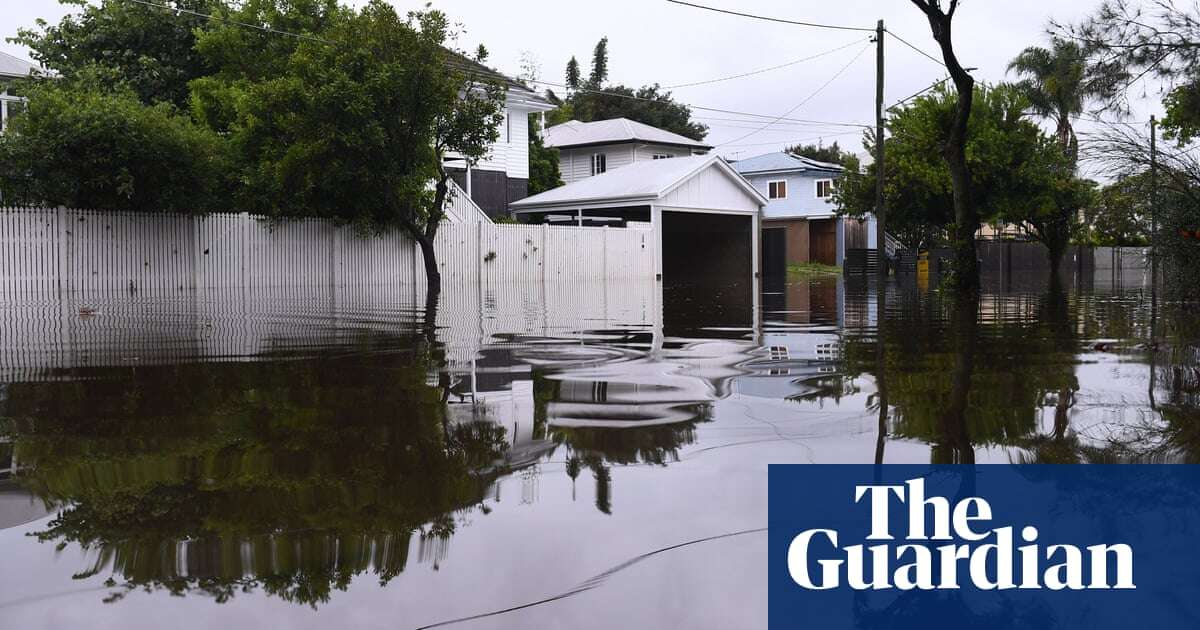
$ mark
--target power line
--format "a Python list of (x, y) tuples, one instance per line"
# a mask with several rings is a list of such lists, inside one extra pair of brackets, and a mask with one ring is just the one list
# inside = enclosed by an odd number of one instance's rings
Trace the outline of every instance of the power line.
[(827, 29), (868, 32), (872, 32), (876, 29), (798, 21), (746, 13), (697, 4), (680, 0), (666, 0), (670, 3), (731, 15), (773, 22)]
[(825, 134), (802, 138), (794, 138), (776, 141), (753, 143), (727, 144), (719, 145), (723, 147), (740, 147), (761, 146), (781, 144), (797, 144), (827, 138), (833, 138), (859, 134), (859, 131), (844, 132)]
[[(224, 17), (172, 6), (147, 0), (126, 0), (136, 3), (177, 13), (184, 13), (212, 21), (222, 22), (275, 34), (310, 40), (332, 45), (336, 42), (306, 34), (296, 33), (270, 27), (242, 22)], [(773, 118), (769, 115), (733, 110), (684, 104), (693, 109), (742, 116), (765, 118)], [(865, 127), (866, 125), (856, 123), (784, 118), (789, 123), (835, 126), (840, 127)], [(574, 91), (652, 102), (660, 102), (654, 99), (616, 92), (580, 88)], [(532, 83), (567, 89), (573, 89), (563, 84), (533, 79), (528, 82)], [(476, 70), (476, 67), (446, 59), (447, 65), (466, 70)], [(852, 42), (843, 48), (858, 42)]]
[(276, 34), (328, 44), (333, 44), (334, 42), (310, 35), (280, 30), (272, 27), (241, 22), (226, 17), (203, 13), (180, 7), (142, 0), (125, 0), (134, 3), (178, 13), (187, 14), (213, 21), (217, 21)]
[(946, 68), (946, 65), (943, 60), (940, 60), (913, 44), (904, 39), (892, 31), (888, 30), (884, 31), (889, 34), (897, 40), (925, 57)]
[[(124, 0), (126, 1), (179, 14), (186, 14), (212, 21), (219, 22), (279, 35), (331, 45), (336, 45), (336, 42), (312, 35), (282, 30), (273, 27), (243, 22), (226, 17), (212, 14), (208, 14), (188, 9), (145, 0)], [(476, 72), (479, 68), (451, 59), (445, 59), (446, 65), (457, 69)]]
[[(617, 92), (584, 88), (571, 88), (563, 84), (534, 79), (530, 83), (573, 90), (577, 92), (583, 92), (656, 103), (663, 103), (655, 99)], [(749, 116), (764, 119), (773, 119), (777, 116), (734, 110), (702, 106), (683, 102), (679, 103), (692, 109), (741, 116)], [(782, 118), (778, 119), (790, 122), (843, 127), (850, 127), (861, 128), (870, 126), (859, 123), (855, 123), (794, 118)]]
[(764, 125), (760, 128), (755, 130), (736, 139), (718, 146), (724, 146), (733, 142), (737, 142), (760, 132), (770, 127), (791, 114), (814, 98), (839, 77), (852, 65), (853, 65), (870, 46), (868, 45), (862, 48), (854, 57), (841, 68), (828, 80), (805, 98), (782, 115)]
[(859, 39), (838, 47), (813, 55), (782, 64), (734, 75), (709, 80), (673, 85), (664, 86), (665, 89), (674, 89), (709, 84), (751, 76), (795, 65), (804, 62), (819, 58), (850, 47), (863, 41)]

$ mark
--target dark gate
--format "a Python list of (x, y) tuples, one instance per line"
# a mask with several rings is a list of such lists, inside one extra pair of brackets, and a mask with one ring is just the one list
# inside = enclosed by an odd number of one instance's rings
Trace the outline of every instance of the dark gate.
[(762, 238), (761, 269), (764, 277), (769, 277), (786, 275), (787, 250), (786, 245), (786, 228), (768, 228), (762, 230)]

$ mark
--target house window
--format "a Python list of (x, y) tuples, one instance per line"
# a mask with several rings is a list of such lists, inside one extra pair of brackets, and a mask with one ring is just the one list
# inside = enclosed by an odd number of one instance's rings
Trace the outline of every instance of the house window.
[(832, 196), (833, 180), (830, 179), (816, 180), (816, 198), (828, 198)]
[(505, 118), (506, 126), (506, 142), (511, 143), (512, 141), (512, 119), (511, 115), (506, 114)]
[(592, 158), (591, 173), (593, 175), (597, 175), (606, 172), (606, 154), (593, 154)]
[(787, 183), (784, 179), (780, 181), (773, 181), (768, 183), (768, 199), (785, 199), (787, 196)]
[(652, 156), (652, 160), (667, 159), (674, 157), (673, 155), (667, 154), (653, 154)]

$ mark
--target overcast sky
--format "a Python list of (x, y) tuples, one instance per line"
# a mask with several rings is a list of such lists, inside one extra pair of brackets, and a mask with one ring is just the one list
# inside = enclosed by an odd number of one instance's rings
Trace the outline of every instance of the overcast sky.
[[(847, 123), (872, 124), (875, 74), (874, 49), (866, 40), (869, 33), (801, 27), (720, 14), (658, 0), (608, 0), (604, 2), (580, 2), (576, 0), (438, 0), (432, 3), (464, 27), (458, 46), (469, 51), (482, 42), (491, 52), (490, 64), (510, 74), (518, 74), (523, 53), (531, 53), (539, 63), (541, 80), (562, 84), (566, 61), (575, 54), (586, 72), (596, 40), (609, 37), (610, 82), (636, 86), (655, 82), (668, 86), (710, 80), (791, 62), (848, 45), (840, 50), (806, 62), (743, 78), (673, 90), (677, 99), (696, 106), (776, 116), (795, 109), (788, 117)], [(1004, 80), (1006, 63), (1027, 45), (1045, 45), (1048, 19), (1075, 21), (1090, 13), (1100, 0), (965, 0), (955, 20), (955, 46), (963, 65), (978, 68), (973, 75), (987, 81)], [(925, 18), (908, 0), (693, 0), (697, 3), (793, 20), (872, 28), (881, 18), (889, 30), (939, 58)], [(839, 142), (861, 151), (859, 132), (847, 127), (779, 123), (758, 131), (772, 120), (698, 110), (695, 116), (710, 127), (708, 139), (726, 157), (747, 157), (775, 150), (794, 142)], [(946, 76), (942, 67), (890, 37), (886, 41), (885, 103), (894, 103)], [(67, 12), (56, 0), (7, 0), (0, 21), (0, 34), (7, 38), (39, 17), (55, 22)], [(1142, 121), (1160, 110), (1156, 98), (1142, 101), (1130, 120)], [(425, 0), (391, 0), (401, 10), (422, 8)], [(21, 47), (5, 42), (0, 49), (26, 57)]]

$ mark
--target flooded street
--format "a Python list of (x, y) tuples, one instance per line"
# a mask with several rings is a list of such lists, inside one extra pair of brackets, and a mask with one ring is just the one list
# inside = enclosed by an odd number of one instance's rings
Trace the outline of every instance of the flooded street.
[(1193, 306), (1152, 297), (1140, 272), (1115, 277), (986, 279), (979, 300), (957, 301), (909, 276), (888, 282), (881, 299), (875, 283), (826, 275), (766, 283), (756, 315), (739, 296), (610, 283), (553, 296), (536, 286), (496, 296), (448, 288), (436, 313), (427, 313), (404, 294), (141, 297), (62, 301), (34, 298), (1, 302), (0, 426), (0, 626), (18, 628), (362, 627), (366, 628), (651, 627), (726, 628), (767, 626), (767, 465), (777, 463), (1200, 462), (1200, 435), (1195, 428), (1200, 392), (1200, 317)]

